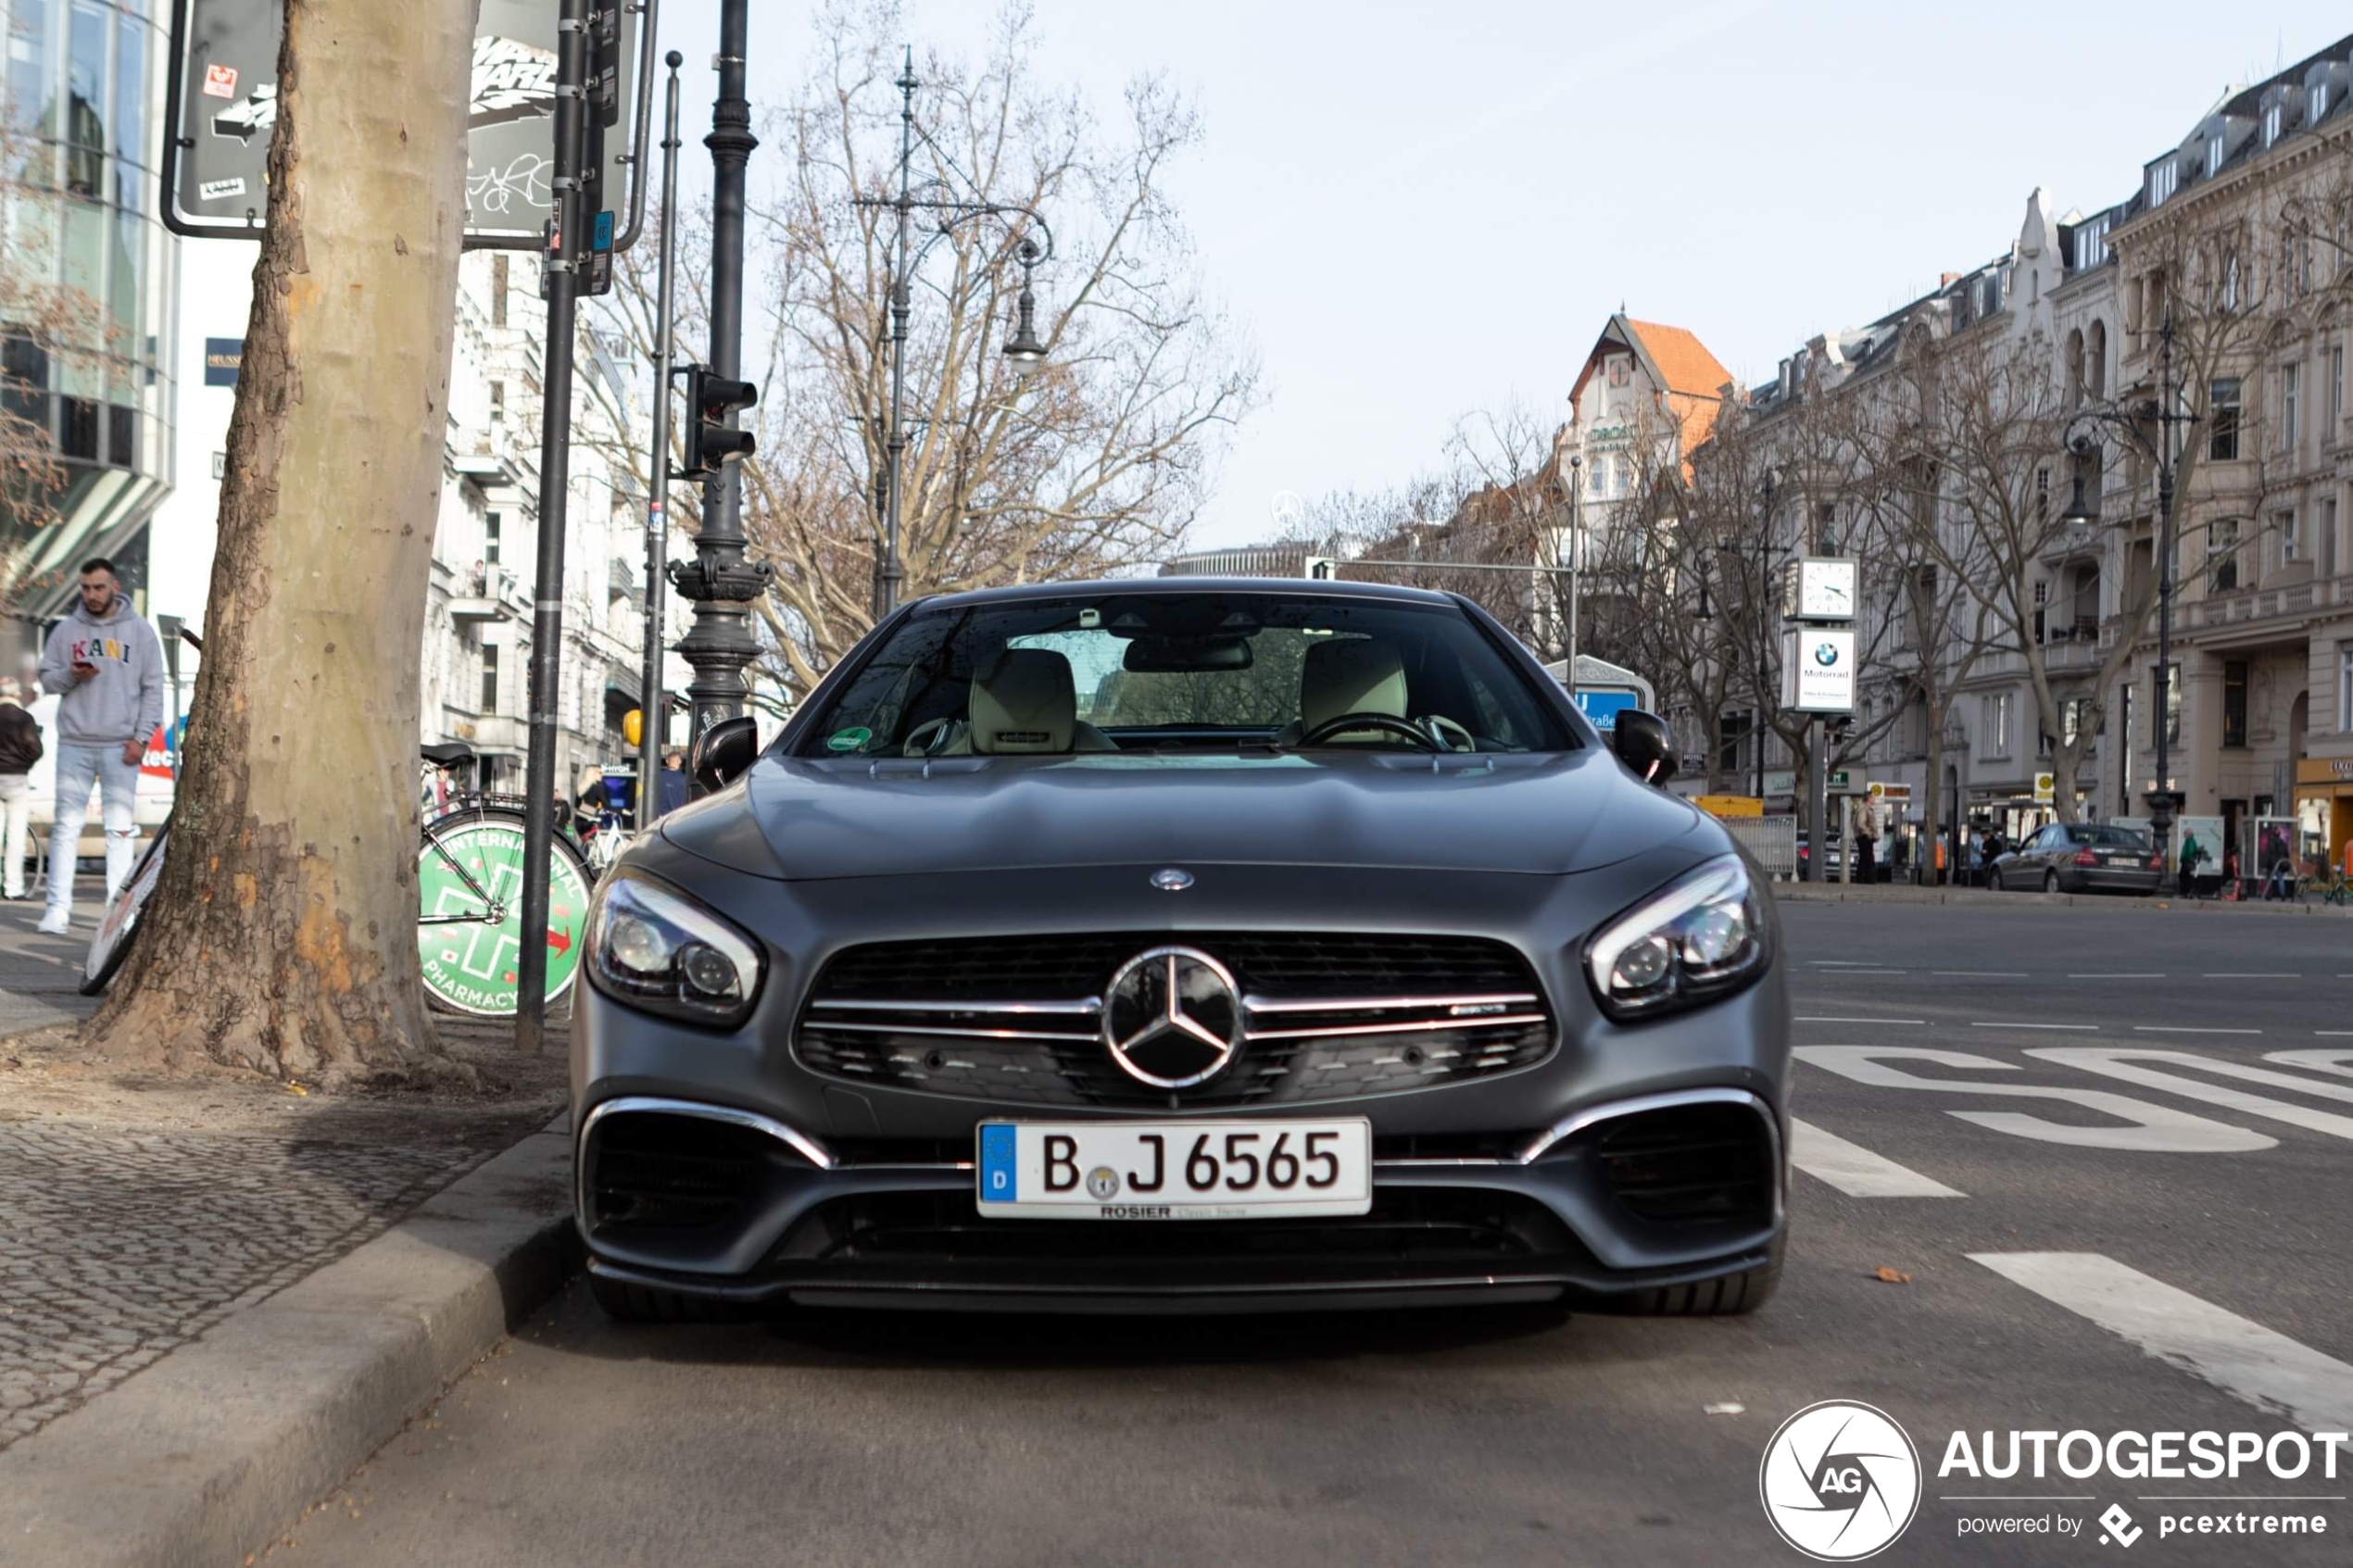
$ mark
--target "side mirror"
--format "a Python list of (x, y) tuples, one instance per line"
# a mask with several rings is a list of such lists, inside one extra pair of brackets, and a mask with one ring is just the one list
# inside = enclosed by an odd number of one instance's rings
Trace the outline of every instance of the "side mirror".
[(1677, 766), (1667, 725), (1657, 716), (1643, 710), (1629, 709), (1617, 713), (1612, 746), (1617, 758), (1647, 783), (1662, 785), (1675, 775)]
[(759, 752), (756, 726), (752, 717), (743, 716), (723, 720), (709, 728), (694, 742), (687, 769), (700, 794), (720, 790), (749, 768)]

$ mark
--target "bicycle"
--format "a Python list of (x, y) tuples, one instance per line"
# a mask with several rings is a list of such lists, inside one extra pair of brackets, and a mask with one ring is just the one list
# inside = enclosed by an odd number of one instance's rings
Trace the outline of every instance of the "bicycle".
[[(429, 1001), (440, 1009), (477, 1016), (510, 1016), (517, 1011), (525, 807), (523, 797), (467, 790), (444, 801), (423, 825), (418, 860), (420, 963)], [(559, 833), (550, 838), (547, 930), (547, 997), (553, 1002), (573, 984), (593, 875), (582, 852)], [(477, 760), (469, 747), (449, 744), (422, 747), (423, 759), (445, 776)]]
[[(524, 800), (470, 789), (439, 802), (422, 827), (418, 861), (418, 951), (428, 1002), (444, 1010), (485, 1017), (511, 1016), (518, 1009)], [(593, 878), (580, 851), (559, 834), (551, 840), (547, 978), (548, 1000), (562, 997), (574, 981)], [(94, 933), (80, 991), (89, 997), (102, 993), (128, 957), (144, 906), (159, 878), (171, 822), (168, 815)], [(451, 744), (422, 746), (422, 758), (445, 777), (477, 759), (468, 746)]]

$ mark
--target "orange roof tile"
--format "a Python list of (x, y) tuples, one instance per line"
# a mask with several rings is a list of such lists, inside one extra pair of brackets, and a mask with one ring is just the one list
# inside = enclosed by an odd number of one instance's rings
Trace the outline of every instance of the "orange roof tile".
[(1626, 319), (1626, 325), (1640, 338), (1641, 346), (1665, 380), (1667, 391), (1711, 399), (1717, 398), (1724, 385), (1734, 378), (1693, 333), (1681, 328)]

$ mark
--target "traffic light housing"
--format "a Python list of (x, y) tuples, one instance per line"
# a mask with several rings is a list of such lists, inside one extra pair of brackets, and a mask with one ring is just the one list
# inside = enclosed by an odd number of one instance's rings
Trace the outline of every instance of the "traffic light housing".
[(687, 405), (691, 419), (686, 445), (686, 462), (676, 477), (688, 480), (706, 479), (715, 475), (725, 463), (748, 457), (757, 449), (755, 433), (731, 426), (725, 422), (732, 415), (756, 405), (760, 390), (755, 383), (718, 376), (702, 365), (685, 366)]
[(1312, 580), (1333, 580), (1338, 578), (1340, 562), (1336, 558), (1311, 555), (1305, 558), (1305, 576)]

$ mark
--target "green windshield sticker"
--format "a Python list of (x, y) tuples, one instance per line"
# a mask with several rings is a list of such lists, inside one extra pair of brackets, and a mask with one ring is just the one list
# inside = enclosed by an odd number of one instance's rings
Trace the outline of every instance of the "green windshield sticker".
[(847, 752), (860, 750), (871, 740), (873, 733), (870, 728), (863, 726), (854, 726), (838, 731), (831, 735), (826, 743), (829, 749), (838, 752)]

